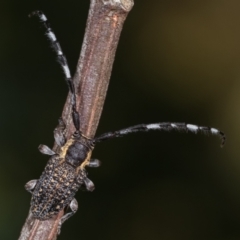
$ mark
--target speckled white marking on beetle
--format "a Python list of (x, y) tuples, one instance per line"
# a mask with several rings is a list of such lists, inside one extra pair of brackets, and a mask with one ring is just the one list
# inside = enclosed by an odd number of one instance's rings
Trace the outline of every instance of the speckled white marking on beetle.
[(127, 130), (121, 130), (121, 132), (120, 130), (121, 134), (128, 134), (130, 132)]
[(45, 15), (43, 14), (40, 15), (40, 20), (43, 21), (47, 21), (47, 19)]
[(190, 124), (187, 124), (186, 127), (191, 131), (195, 132), (200, 128), (198, 126)]
[(52, 31), (48, 31), (50, 32), (47, 32), (47, 36), (49, 37), (51, 41), (55, 42), (56, 41), (56, 37), (54, 33)]
[(145, 127), (148, 129), (160, 129), (161, 128), (159, 124), (150, 124)]
[(178, 126), (175, 124), (171, 124), (171, 128), (172, 127), (174, 128)]
[(219, 132), (220, 131), (214, 128), (212, 128), (210, 129), (213, 134), (218, 134)]
[(71, 78), (70, 70), (69, 70), (68, 66), (62, 66), (64, 71), (67, 78)]

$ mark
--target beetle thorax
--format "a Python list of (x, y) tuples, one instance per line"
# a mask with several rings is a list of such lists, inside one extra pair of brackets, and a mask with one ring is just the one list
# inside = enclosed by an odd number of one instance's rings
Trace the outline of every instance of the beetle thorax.
[(73, 139), (69, 139), (66, 143), (61, 149), (60, 156), (60, 158), (64, 159), (66, 162), (76, 168), (81, 167), (79, 168), (83, 168), (87, 163), (90, 159), (91, 154), (92, 152), (92, 148), (81, 142), (83, 141)]

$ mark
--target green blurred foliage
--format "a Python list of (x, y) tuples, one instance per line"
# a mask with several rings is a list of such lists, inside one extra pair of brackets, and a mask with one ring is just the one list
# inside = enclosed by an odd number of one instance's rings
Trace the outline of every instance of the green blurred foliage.
[[(239, 135), (240, 131), (240, 27), (240, 2), (236, 0), (198, 0), (154, 0), (144, 1), (136, 0), (135, 5), (128, 17), (124, 27), (117, 52), (106, 102), (98, 130), (98, 134), (127, 127), (136, 124), (166, 121), (185, 122), (216, 127), (224, 131), (228, 136), (226, 146), (220, 150), (220, 140), (212, 136), (207, 137), (202, 135), (155, 132), (138, 134), (98, 144), (92, 156), (104, 162), (99, 169), (91, 169), (89, 175), (96, 185), (94, 193), (78, 192), (79, 210), (76, 215), (64, 224), (60, 239), (149, 240), (215, 240), (234, 240), (240, 238), (240, 211), (239, 207), (240, 161)], [(1, 2), (0, 15), (1, 36), (0, 41), (0, 115), (0, 150), (1, 154), (0, 167), (0, 239), (6, 240), (17, 239), (29, 209), (30, 194), (25, 191), (23, 186), (28, 180), (38, 178), (48, 158), (38, 153), (37, 146), (41, 143), (53, 146), (53, 130), (61, 113), (67, 94), (67, 88), (60, 69), (39, 24), (26, 16), (33, 10), (40, 9), (46, 13), (68, 59), (72, 72), (74, 72), (81, 46), (90, 1), (21, 1), (13, 0)]]

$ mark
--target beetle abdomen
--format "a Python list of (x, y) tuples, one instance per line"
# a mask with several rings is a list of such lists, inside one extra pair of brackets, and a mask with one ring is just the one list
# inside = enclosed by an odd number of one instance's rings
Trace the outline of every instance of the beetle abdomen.
[(37, 183), (33, 193), (32, 198), (31, 210), (34, 216), (38, 219), (42, 220), (50, 218), (70, 203), (78, 189), (83, 183), (82, 179), (81, 174), (84, 175), (84, 172), (78, 174), (77, 176), (75, 168), (65, 162), (60, 163), (58, 156), (53, 156), (49, 161), (45, 168), (45, 169)]

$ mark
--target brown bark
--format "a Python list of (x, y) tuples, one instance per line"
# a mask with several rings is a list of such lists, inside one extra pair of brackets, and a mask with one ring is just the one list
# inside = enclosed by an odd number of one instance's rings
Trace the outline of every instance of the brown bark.
[[(133, 5), (133, 0), (91, 0), (90, 8), (87, 23), (84, 40), (74, 79), (74, 83), (76, 88), (77, 98), (77, 108), (80, 115), (81, 126), (81, 130), (84, 135), (90, 138), (94, 137), (98, 124), (106, 95), (116, 50), (123, 24), (127, 16)], [(22, 229), (19, 240), (52, 240), (57, 238), (57, 231), (58, 223), (64, 211), (61, 211), (58, 215), (51, 219), (43, 221), (35, 219), (30, 212)], [(69, 138), (72, 134), (74, 130), (71, 117), (71, 109), (70, 98), (68, 97), (65, 104), (62, 115), (64, 121), (66, 125), (66, 138)], [(56, 150), (56, 143), (53, 149)]]

